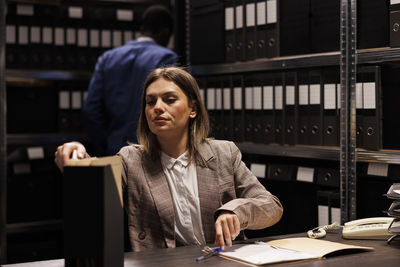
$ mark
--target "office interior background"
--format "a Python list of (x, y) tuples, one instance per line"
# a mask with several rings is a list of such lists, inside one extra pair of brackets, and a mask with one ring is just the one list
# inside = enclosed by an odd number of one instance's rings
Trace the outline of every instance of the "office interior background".
[(246, 230), (247, 237), (256, 237), (301, 232), (336, 221), (343, 223), (343, 205), (351, 199), (357, 218), (384, 216), (390, 204), (389, 200), (383, 196), (392, 184), (400, 181), (400, 132), (399, 121), (400, 49), (400, 0), (358, 0), (356, 33), (357, 69), (353, 99), (355, 104), (353, 137), (356, 148), (354, 167), (356, 182), (348, 194), (343, 193), (342, 152), (346, 143), (342, 140), (345, 116), (341, 115), (341, 55), (343, 51), (340, 41), (343, 30), (340, 20), (341, 0), (162, 0), (158, 1), (134, 0), (3, 0), (1, 5), (2, 19), (0, 38), (5, 48), (5, 64), (1, 70), (5, 84), (0, 98), (4, 117), (0, 124), (2, 131), (2, 144), (0, 190), (1, 211), (0, 224), (0, 256), (3, 264), (59, 258), (63, 258), (63, 244), (62, 177), (53, 161), (56, 147), (67, 141), (76, 140), (86, 144), (90, 155), (91, 146), (84, 130), (81, 113), (89, 81), (98, 56), (106, 50), (122, 45), (137, 36), (142, 13), (149, 5), (159, 3), (170, 7), (175, 20), (174, 34), (169, 46), (180, 56), (180, 65), (187, 66), (200, 85), (202, 96), (210, 117), (211, 138), (233, 140), (242, 151), (244, 161), (265, 187), (280, 199), (284, 207), (284, 216), (278, 224), (267, 229), (255, 231)]

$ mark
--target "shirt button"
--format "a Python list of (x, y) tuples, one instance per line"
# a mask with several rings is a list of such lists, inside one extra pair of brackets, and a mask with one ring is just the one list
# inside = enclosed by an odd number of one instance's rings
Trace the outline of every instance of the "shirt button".
[(142, 231), (143, 232), (140, 232), (138, 236), (140, 240), (144, 240), (146, 236), (146, 232)]

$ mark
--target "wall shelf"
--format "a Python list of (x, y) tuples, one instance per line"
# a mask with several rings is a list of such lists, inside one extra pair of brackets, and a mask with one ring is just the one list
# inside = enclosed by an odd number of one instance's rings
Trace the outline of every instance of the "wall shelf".
[(14, 145), (19, 145), (42, 144), (61, 144), (72, 141), (87, 142), (88, 138), (86, 134), (80, 133), (72, 134), (74, 133), (57, 133), (53, 134), (7, 134), (7, 144)]
[[(331, 160), (338, 161), (340, 158), (340, 151), (339, 147), (301, 146), (293, 146), (271, 145), (262, 144), (240, 143), (236, 143), (236, 144), (242, 153), (254, 154), (270, 156), (289, 157), (314, 159)], [(369, 151), (362, 149), (356, 149), (357, 157), (357, 162), (370, 162), (394, 164), (400, 164), (400, 151), (385, 150), (377, 151)]]
[[(340, 62), (340, 51), (316, 54), (308, 54), (286, 57), (281, 57), (260, 59), (252, 61), (203, 65), (196, 65), (192, 67), (192, 74), (198, 76), (213, 75), (234, 74), (250, 72), (265, 71), (296, 69), (326, 66), (339, 66)], [(398, 61), (400, 57), (400, 48), (376, 48), (376, 49), (357, 50), (357, 58), (358, 64), (388, 63)]]
[(45, 80), (88, 80), (91, 78), (92, 72), (88, 71), (68, 71), (36, 70), (25, 70), (7, 69), (6, 72), (6, 79), (12, 81), (16, 79), (22, 79)]

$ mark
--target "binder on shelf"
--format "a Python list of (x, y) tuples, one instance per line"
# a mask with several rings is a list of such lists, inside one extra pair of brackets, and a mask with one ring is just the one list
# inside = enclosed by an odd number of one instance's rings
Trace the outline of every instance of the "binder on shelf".
[(244, 112), (243, 105), (244, 107), (243, 98), (243, 78), (240, 76), (238, 76), (233, 78), (233, 141), (238, 142), (242, 142), (244, 139)]
[(69, 6), (68, 10), (70, 21), (72, 20), (74, 25), (76, 25), (76, 30), (77, 56), (78, 60), (77, 61), (79, 66), (84, 69), (90, 69), (90, 55), (91, 51), (89, 45), (89, 32), (87, 26), (87, 12), (80, 6)]
[(294, 176), (294, 167), (293, 165), (281, 164), (277, 164), (273, 163), (275, 164), (269, 164), (268, 173), (268, 178), (266, 178), (272, 180), (285, 181), (293, 181)]
[(264, 131), (265, 120), (265, 115), (263, 111), (263, 94), (264, 74), (255, 74), (249, 77), (252, 82), (253, 87), (252, 102), (253, 106), (252, 112), (252, 116), (250, 119), (252, 123), (253, 127), (252, 136), (250, 141), (257, 143), (264, 143), (264, 139), (266, 135)]
[(89, 49), (87, 49), (88, 53), (87, 58), (88, 56), (88, 68), (93, 69), (97, 61), (98, 56), (102, 53), (101, 42), (101, 25), (102, 17), (103, 13), (101, 7), (96, 7), (94, 8), (84, 8), (84, 12), (85, 20), (87, 24), (88, 32), (88, 45)]
[(277, 0), (267, 0), (267, 9), (266, 7), (267, 14), (266, 23), (267, 21), (266, 38), (266, 45), (265, 43), (266, 51), (266, 57), (269, 58), (275, 57), (279, 55), (279, 48), (280, 44), (278, 36), (278, 5)]
[(245, 102), (244, 109), (244, 126), (245, 130), (244, 141), (253, 142), (254, 140), (254, 127), (255, 129), (254, 113), (253, 108), (254, 110), (254, 104), (253, 100), (254, 91), (253, 82), (250, 80), (246, 79), (245, 81), (244, 92), (244, 104)]
[(383, 47), (389, 47), (389, 35), (390, 30), (389, 25), (389, 5), (388, 1), (378, 1), (359, 0), (357, 3), (357, 48), (361, 49)]
[[(125, 44), (133, 39), (135, 34), (134, 31), (133, 23), (134, 19), (134, 10), (127, 8), (119, 8), (115, 10), (116, 16), (115, 14), (116, 18), (115, 24), (116, 30), (113, 31), (113, 36), (117, 35), (117, 38), (113, 38), (114, 46), (117, 46)], [(118, 39), (119, 34), (121, 34), (121, 44), (117, 41)]]
[[(223, 14), (224, 10), (222, 1), (216, 0), (206, 1), (198, 0), (190, 1), (190, 14), (191, 18), (190, 23), (190, 31), (191, 33), (190, 38), (191, 60), (191, 64), (199, 64), (220, 63), (224, 61), (224, 36), (221, 34), (224, 30), (223, 25)], [(233, 18), (232, 14), (226, 14), (226, 8), (225, 11), (225, 20), (229, 19), (229, 29), (233, 29)], [(210, 41), (206, 36), (212, 36), (212, 41)], [(228, 25), (225, 23), (225, 31)]]
[(77, 34), (77, 21), (70, 17), (69, 6), (59, 6), (59, 15), (60, 25), (63, 25), (65, 33), (64, 59), (65, 63), (64, 68), (69, 69), (73, 69), (77, 67), (78, 63)]
[(208, 78), (206, 84), (206, 106), (208, 113), (210, 124), (210, 136), (217, 138), (216, 137), (216, 131), (217, 117), (216, 119), (217, 114), (215, 108), (216, 110), (216, 90), (217, 84), (216, 80), (212, 79), (213, 78)]
[(222, 113), (223, 122), (222, 124), (223, 128), (222, 129), (222, 133), (225, 139), (229, 140), (233, 140), (233, 107), (232, 102), (233, 104), (232, 89), (232, 84), (233, 84), (230, 76), (226, 77), (222, 77), (222, 97), (223, 98)]
[(71, 116), (70, 118), (71, 101), (70, 90), (61, 86), (59, 89), (58, 94), (58, 132), (66, 132), (70, 131), (71, 127)]
[(363, 105), (363, 99), (362, 101), (363, 95), (363, 90), (362, 75), (359, 73), (357, 73), (356, 90), (356, 146), (359, 147), (363, 147), (364, 144), (363, 139), (363, 134), (364, 130), (363, 125), (363, 117), (362, 113)]
[(333, 168), (317, 168), (317, 175), (316, 182), (318, 185), (339, 188), (340, 184), (340, 174), (339, 169)]
[(245, 19), (245, 37), (246, 43), (245, 47), (246, 53), (246, 60), (254, 60), (256, 57), (256, 45), (257, 41), (256, 36), (256, 0), (247, 0), (245, 4), (245, 10), (246, 14)]
[(280, 48), (279, 55), (284, 56), (310, 53), (311, 42), (310, 23), (310, 0), (288, 0), (284, 1), (279, 1), (279, 24)]
[(315, 0), (310, 0), (311, 12), (311, 53), (317, 53), (333, 51), (339, 51), (340, 47), (340, 1), (334, 0), (327, 0), (323, 1)]
[(389, 33), (390, 43), (390, 47), (400, 47), (400, 10), (391, 10), (390, 13), (390, 20), (389, 27), (390, 35)]
[(40, 45), (41, 40), (40, 19), (38, 16), (37, 11), (37, 6), (38, 5), (34, 6), (34, 14), (31, 21), (28, 26), (29, 28), (29, 45), (30, 47), (29, 52), (28, 63), (28, 67), (32, 69), (40, 69), (41, 67), (41, 58), (40, 51), (41, 43)]
[(283, 144), (284, 140), (283, 135), (284, 137), (284, 118), (283, 107), (284, 103), (283, 94), (283, 74), (277, 74), (274, 78), (274, 142), (278, 144)]
[(225, 5), (224, 7), (225, 15), (225, 62), (234, 62), (236, 59), (235, 55), (236, 51), (236, 47), (235, 46), (236, 42), (235, 37), (235, 7), (234, 0), (226, 0), (224, 1)]
[(266, 55), (267, 35), (267, 19), (266, 2), (267, 1), (263, 0), (262, 1), (258, 0), (257, 2), (256, 0), (256, 41), (255, 45), (256, 51), (256, 58), (264, 58), (268, 55)]
[(61, 15), (63, 15), (64, 14), (60, 14), (61, 9), (59, 8), (57, 9), (57, 13), (58, 17), (55, 19), (54, 26), (54, 48), (53, 46), (54, 52), (54, 65), (53, 65), (55, 69), (65, 69), (66, 65), (66, 55), (67, 57), (66, 48), (66, 26)]
[(323, 117), (323, 146), (340, 146), (340, 115), (338, 107), (338, 99), (337, 95), (338, 91), (337, 89), (337, 85), (340, 79), (339, 71), (337, 69), (333, 70), (327, 70), (323, 71), (323, 95), (324, 100)]
[(382, 148), (382, 131), (381, 100), (381, 71), (379, 66), (374, 66), (364, 69), (360, 69), (361, 73), (363, 87), (362, 110), (362, 124), (364, 129), (362, 139), (363, 142), (362, 147), (369, 150), (378, 150)]
[(310, 145), (322, 145), (322, 109), (323, 107), (321, 103), (321, 73), (318, 71), (310, 71), (309, 75), (309, 92), (310, 96), (309, 109), (310, 118), (309, 123), (309, 129), (308, 133), (309, 133), (308, 139)]
[(235, 45), (236, 53), (235, 51), (236, 61), (245, 61), (246, 59), (246, 47), (245, 49), (246, 43), (245, 28), (244, 19), (245, 15), (244, 11), (245, 7), (245, 1), (243, 0), (235, 0)]
[(17, 42), (18, 48), (17, 61), (20, 68), (26, 68), (29, 64), (30, 54), (31, 50), (30, 41), (29, 26), (32, 22), (34, 17), (34, 5), (28, 4), (16, 4), (16, 14), (18, 22), (17, 23), (17, 37), (18, 35)]
[(6, 22), (5, 29), (6, 33), (6, 67), (9, 69), (14, 68), (18, 68), (17, 56), (19, 52), (18, 51), (18, 46), (17, 42), (18, 42), (17, 36), (18, 24), (18, 19), (16, 13), (16, 4), (9, 3), (7, 7)]
[(55, 66), (55, 60), (54, 33), (54, 29), (55, 21), (57, 13), (57, 7), (48, 5), (38, 5), (38, 17), (40, 18), (41, 30), (41, 48), (40, 53), (41, 59), (41, 65), (42, 69), (53, 69)]
[(274, 114), (275, 116), (274, 107), (274, 80), (272, 75), (265, 75), (265, 78), (261, 81), (263, 85), (262, 87), (263, 93), (263, 106), (261, 124), (261, 143), (269, 144), (275, 142), (275, 119)]
[(340, 193), (336, 191), (324, 190), (317, 191), (318, 214), (318, 225), (320, 226), (327, 225), (331, 224), (335, 222), (339, 223), (341, 222), (340, 205)]
[(298, 135), (297, 142), (298, 144), (307, 145), (309, 144), (310, 126), (310, 113), (309, 108), (310, 110), (309, 101), (309, 75), (308, 71), (299, 71), (297, 75), (298, 97)]
[[(101, 53), (105, 52), (107, 50), (111, 49), (113, 46), (113, 36), (112, 31), (114, 26), (113, 26), (116, 21), (116, 14), (115, 9), (111, 8), (102, 8), (101, 10), (100, 31), (100, 39)], [(97, 58), (96, 60), (95, 64), (97, 62)]]
[(224, 139), (223, 130), (223, 111), (222, 107), (223, 103), (223, 90), (221, 87), (221, 82), (219, 78), (218, 78), (215, 90), (215, 124), (216, 122), (215, 129), (215, 135), (216, 139)]
[(285, 96), (285, 106), (284, 111), (285, 121), (284, 126), (285, 124), (285, 129), (284, 133), (285, 139), (285, 144), (294, 145), (297, 143), (297, 109), (296, 94), (297, 96), (296, 87), (296, 72), (286, 72), (285, 75), (285, 88), (284, 92)]
[(83, 129), (83, 119), (82, 115), (83, 99), (83, 93), (86, 88), (83, 83), (77, 82), (73, 84), (72, 84), (70, 89), (71, 99), (71, 107), (70, 111), (71, 123), (71, 131), (74, 132), (81, 132)]

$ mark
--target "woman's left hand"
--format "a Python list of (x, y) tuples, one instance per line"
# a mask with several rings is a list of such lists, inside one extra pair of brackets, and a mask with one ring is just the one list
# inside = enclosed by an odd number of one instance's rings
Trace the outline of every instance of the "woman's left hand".
[(232, 212), (226, 211), (222, 212), (221, 212), (217, 219), (215, 223), (216, 236), (215, 243), (218, 244), (223, 250), (225, 247), (225, 241), (227, 246), (231, 246), (232, 244), (232, 240), (233, 240), (239, 235), (240, 231), (240, 223), (238, 218), (237, 215)]

